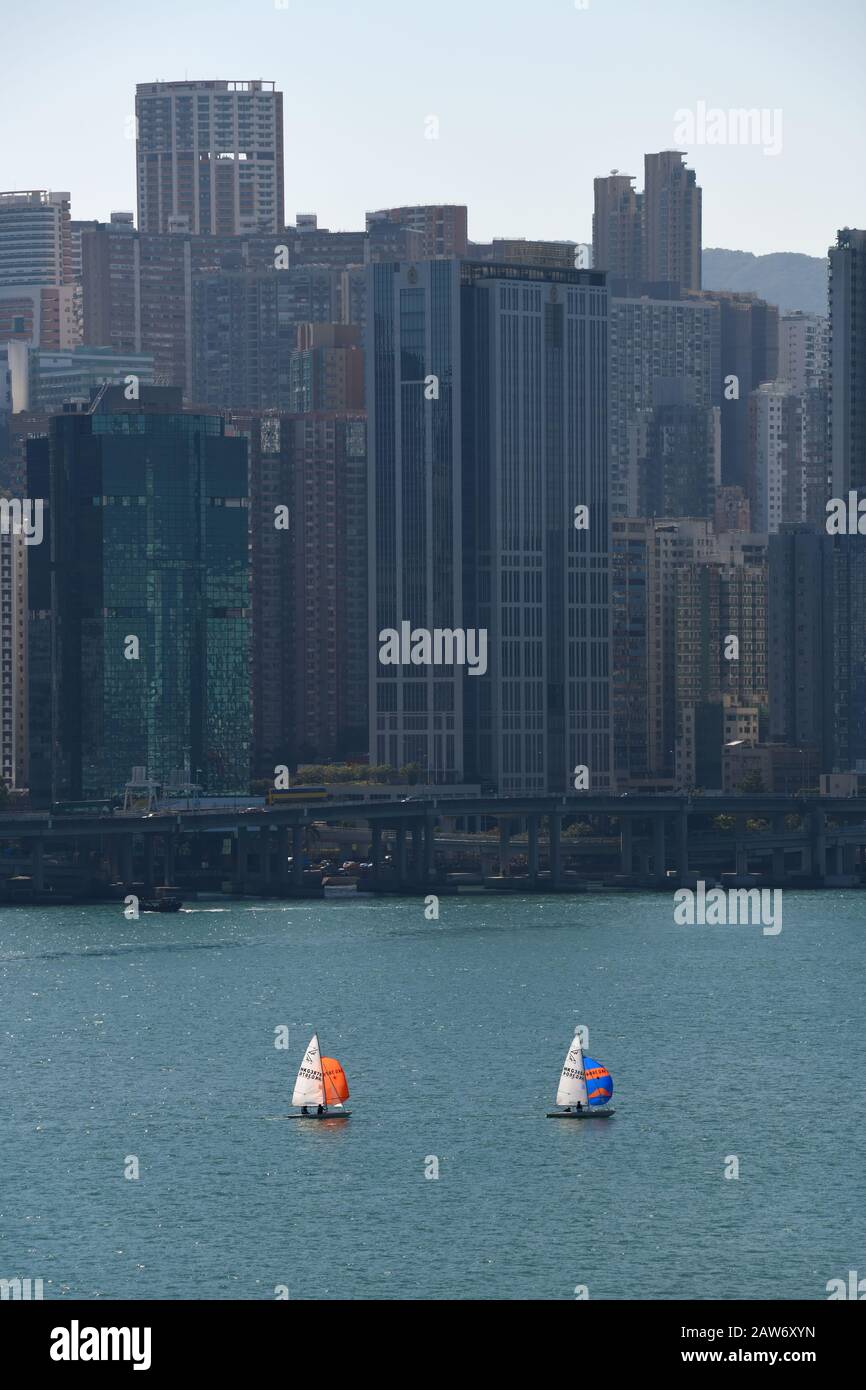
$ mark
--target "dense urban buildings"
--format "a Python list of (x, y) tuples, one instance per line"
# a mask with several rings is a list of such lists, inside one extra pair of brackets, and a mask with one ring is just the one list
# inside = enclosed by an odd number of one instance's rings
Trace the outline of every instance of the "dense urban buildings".
[(144, 233), (188, 232), (196, 234), (233, 235), (280, 230), (284, 217), (283, 122), (282, 95), (271, 81), (209, 81), (139, 83), (135, 93), (138, 227)]
[(423, 259), (449, 258), (466, 256), (468, 249), (468, 211), (466, 205), (441, 205), (391, 208), (367, 213), (367, 231), (382, 223), (396, 224), (414, 234), (418, 239), (412, 258)]
[[(119, 210), (107, 222), (71, 220), (71, 194), (36, 190), (0, 194), (0, 486), (9, 502), (44, 499), (44, 541), (0, 532), (2, 779), (39, 799), (116, 793), (135, 766), (168, 780), (182, 767), (211, 791), (238, 791), (300, 764), (369, 759), (440, 783), (473, 782), (503, 793), (735, 787), (743, 780), (783, 786), (866, 765), (866, 562), (856, 521), (828, 534), (827, 500), (866, 488), (864, 231), (843, 228), (830, 252), (827, 315), (778, 308), (755, 293), (701, 288), (701, 190), (681, 151), (646, 153), (642, 191), (619, 169), (595, 180), (592, 243), (499, 236), (471, 242), (465, 204), (397, 205), (366, 213), (363, 229), (330, 231), (309, 211), (284, 224), (283, 98), (271, 82), (214, 80), (142, 83), (136, 90), (137, 217)], [(137, 638), (137, 660), (114, 649)]]
[(154, 361), (148, 354), (115, 352), (110, 349), (79, 346), (64, 352), (35, 348), (26, 342), (11, 341), (4, 348), (0, 345), (0, 411), (48, 413), (61, 410), (65, 403), (75, 400), (89, 401), (93, 390), (107, 381), (120, 385), (126, 384), (132, 392), (142, 385), (152, 385), (154, 378)]

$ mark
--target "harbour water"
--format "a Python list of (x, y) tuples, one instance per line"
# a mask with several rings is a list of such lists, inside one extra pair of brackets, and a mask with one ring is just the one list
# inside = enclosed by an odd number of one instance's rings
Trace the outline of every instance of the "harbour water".
[[(426, 921), (423, 900), (197, 903), (179, 915), (126, 920), (118, 906), (0, 910), (3, 1123), (0, 1129), (0, 1278), (43, 1278), (45, 1298), (570, 1299), (584, 1286), (590, 1298), (825, 1299), (827, 1281), (866, 1267), (863, 1137), (866, 1115), (863, 952), (866, 900), (859, 892), (785, 893), (783, 931), (767, 937), (758, 926), (676, 926), (671, 895), (442, 898), (439, 921)], [(606, 1123), (555, 1123), (544, 1119), (576, 1024), (589, 1027), (588, 1051), (614, 1075), (616, 1116)], [(352, 1118), (343, 1125), (298, 1124), (286, 1120), (295, 1073), (313, 1029), (349, 1074)]]

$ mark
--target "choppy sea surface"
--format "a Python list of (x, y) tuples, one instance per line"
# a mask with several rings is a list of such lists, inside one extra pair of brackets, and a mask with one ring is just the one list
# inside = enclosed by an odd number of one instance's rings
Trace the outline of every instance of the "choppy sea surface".
[[(591, 1298), (824, 1299), (828, 1280), (866, 1269), (866, 1005), (866, 894), (785, 892), (782, 933), (764, 936), (760, 926), (676, 926), (671, 895), (441, 898), (439, 921), (427, 921), (421, 899), (272, 903), (196, 903), (179, 915), (126, 920), (120, 906), (0, 910), (0, 1278), (43, 1278), (45, 1298), (570, 1299), (584, 1286)], [(571, 1123), (546, 1120), (575, 1024), (589, 1027), (589, 1052), (614, 1074), (616, 1115), (608, 1121)], [(341, 1125), (288, 1121), (294, 1076), (313, 1030), (350, 1078), (352, 1118)]]

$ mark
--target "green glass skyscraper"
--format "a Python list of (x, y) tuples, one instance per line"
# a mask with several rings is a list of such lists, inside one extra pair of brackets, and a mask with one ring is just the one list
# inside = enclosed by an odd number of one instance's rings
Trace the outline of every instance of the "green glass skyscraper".
[(52, 418), (50, 436), (28, 445), (28, 495), (46, 499), (44, 541), (29, 551), (33, 602), (30, 638), (31, 790), (38, 801), (104, 797), (120, 792), (134, 767), (145, 767), (150, 778), (163, 783), (188, 760), (192, 773), (210, 792), (237, 791), (248, 788), (251, 731), (247, 457), (245, 439), (226, 436), (222, 417), (182, 412), (179, 389), (140, 387), (140, 399), (127, 400), (124, 386), (107, 389), (89, 411), (70, 411)]

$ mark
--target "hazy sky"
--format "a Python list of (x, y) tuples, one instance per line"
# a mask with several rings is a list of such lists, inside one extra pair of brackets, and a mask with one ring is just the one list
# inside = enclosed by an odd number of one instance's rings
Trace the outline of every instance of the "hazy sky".
[[(862, 0), (576, 0), (215, 0), (150, 0), (141, 4), (88, 0), (0, 1), (6, 62), (0, 96), (0, 188), (70, 189), (74, 217), (107, 219), (110, 210), (135, 206), (134, 143), (128, 138), (136, 82), (190, 78), (273, 79), (285, 95), (286, 213), (313, 212), (331, 230), (360, 228), (366, 209), (412, 203), (468, 203), (472, 239), (512, 236), (590, 240), (593, 178), (614, 168), (642, 177), (644, 151), (684, 147), (704, 192), (704, 245), (764, 252), (786, 250), (823, 255), (841, 225), (865, 227), (866, 6)], [(728, 142), (710, 144), (677, 134), (677, 111), (698, 112), (700, 102), (708, 109), (766, 109), (766, 145), (782, 144), (780, 154), (765, 154), (761, 144), (732, 144), (728, 117), (716, 129)], [(439, 139), (424, 138), (429, 116), (439, 119)]]

